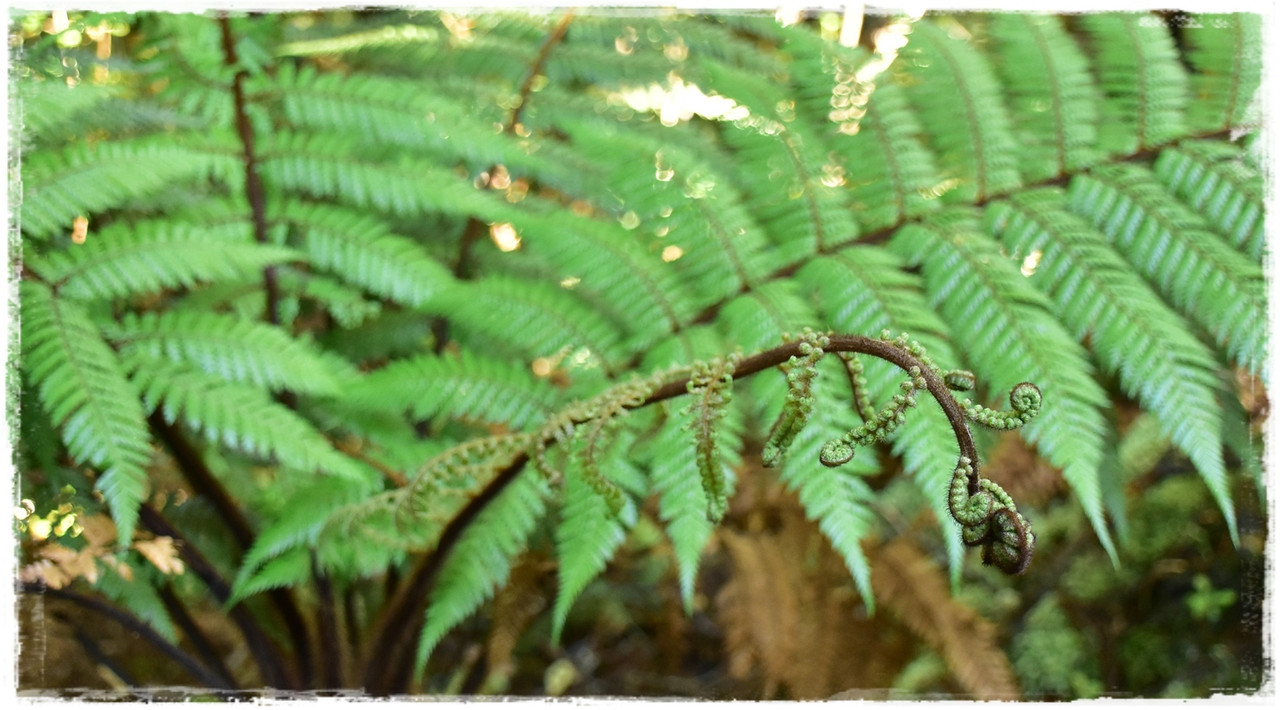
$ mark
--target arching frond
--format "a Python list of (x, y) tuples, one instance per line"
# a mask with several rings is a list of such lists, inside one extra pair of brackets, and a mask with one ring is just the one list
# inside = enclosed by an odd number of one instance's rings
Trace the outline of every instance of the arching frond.
[(1186, 57), (1195, 70), (1190, 79), (1192, 97), (1187, 118), (1190, 129), (1201, 131), (1217, 131), (1258, 122), (1258, 92), (1261, 86), (1263, 48), (1262, 15), (1237, 11), (1230, 14), (1201, 14), (1193, 16), (1183, 30), (1191, 48)]
[(62, 429), (62, 438), (73, 458), (103, 470), (93, 487), (101, 493), (110, 507), (121, 543), (130, 541), (140, 506), (147, 492), (146, 467), (152, 456), (144, 413), (118, 359), (80, 305), (57, 297), (47, 285), (24, 279), (19, 289), (22, 300), (22, 350), (28, 375), (38, 389), (40, 401), (52, 421)]
[(1184, 200), (1232, 244), (1261, 264), (1266, 248), (1263, 184), (1262, 175), (1245, 163), (1243, 153), (1232, 145), (1216, 141), (1184, 141), (1177, 146), (1163, 150), (1153, 166), (1153, 173), (1174, 195)]
[(988, 209), (988, 223), (1013, 254), (1039, 260), (1031, 282), (1048, 294), (1077, 339), (1089, 338), (1090, 347), (1105, 368), (1118, 374), (1122, 386), (1158, 418), (1162, 429), (1191, 460), (1209, 485), (1233, 528), (1234, 516), (1227, 488), (1220, 433), (1222, 413), (1215, 393), (1217, 364), (1212, 354), (1189, 334), (1188, 325), (1161, 300), (1082, 218), (1066, 212), (1066, 196), (1059, 190), (1023, 193), (1009, 202), (995, 205)]
[(1215, 340), (1236, 360), (1256, 373), (1264, 370), (1266, 335), (1264, 324), (1266, 311), (1260, 268), (1209, 231), (1200, 216), (1171, 197), (1148, 170), (1133, 165), (1115, 165), (1100, 169), (1072, 181), (1069, 192), (1071, 210), (1087, 217), (1167, 300), (1214, 336)]
[(82, 299), (106, 299), (154, 293), (169, 288), (190, 288), (201, 282), (223, 279), (239, 279), (261, 271), (266, 266), (299, 259), (301, 255), (293, 249), (254, 243), (249, 223), (231, 223), (209, 227), (165, 221), (117, 223), (91, 234), (83, 244), (30, 259), (30, 265), (48, 281), (57, 285), (59, 294)]

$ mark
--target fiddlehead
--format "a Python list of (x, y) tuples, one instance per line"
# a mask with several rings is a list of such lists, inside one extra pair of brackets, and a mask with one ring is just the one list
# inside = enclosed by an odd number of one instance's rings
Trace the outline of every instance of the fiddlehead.
[(766, 467), (777, 466), (786, 450), (807, 423), (813, 408), (812, 382), (817, 375), (816, 363), (820, 360), (829, 342), (829, 337), (806, 329), (797, 342), (798, 354), (792, 355), (782, 367), (787, 376), (788, 394), (781, 413), (773, 426), (762, 453), (763, 462)]
[(686, 411), (694, 416), (689, 426), (694, 431), (696, 460), (707, 502), (707, 518), (716, 523), (722, 518), (727, 507), (727, 485), (715, 438), (715, 425), (723, 416), (732, 396), (733, 373), (741, 357), (735, 354), (724, 359), (710, 363), (700, 363), (694, 366), (686, 388), (694, 400)]

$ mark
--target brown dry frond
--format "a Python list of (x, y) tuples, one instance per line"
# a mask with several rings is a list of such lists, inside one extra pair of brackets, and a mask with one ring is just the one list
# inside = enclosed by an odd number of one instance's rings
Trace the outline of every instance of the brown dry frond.
[(872, 582), (878, 602), (929, 645), (943, 658), (961, 686), (975, 698), (985, 700), (1018, 698), (1019, 689), (1007, 657), (999, 646), (996, 627), (972, 609), (952, 597), (945, 573), (924, 553), (906, 538), (897, 538), (871, 552)]

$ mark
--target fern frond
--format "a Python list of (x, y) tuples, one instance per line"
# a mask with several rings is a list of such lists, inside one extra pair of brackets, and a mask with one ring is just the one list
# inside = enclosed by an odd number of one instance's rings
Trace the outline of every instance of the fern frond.
[(707, 517), (708, 499), (702, 485), (694, 456), (692, 443), (687, 426), (691, 420), (678, 406), (668, 408), (668, 416), (637, 454), (647, 461), (653, 489), (658, 495), (658, 514), (672, 547), (680, 591), (686, 612), (692, 613), (695, 584), (702, 554), (716, 526)]
[[(94, 586), (101, 593), (127, 609), (169, 641), (174, 643), (178, 643), (178, 635), (169, 611), (157, 591), (155, 581), (141, 571), (127, 567), (123, 564), (111, 565), (98, 563), (100, 574)], [(119, 573), (122, 567), (134, 573), (128, 577)]]
[(551, 413), (559, 397), (555, 389), (544, 380), (536, 379), (528, 370), (511, 368), (507, 363), (463, 350), (457, 357), (424, 355), (397, 361), (367, 376), (347, 389), (344, 399), (359, 406), (382, 411), (410, 412), (415, 418), (422, 419), (439, 415), (467, 420), (505, 424), (517, 429), (539, 421)]
[(1018, 13), (998, 13), (991, 18), (990, 31), (994, 40), (993, 63), (1003, 82), (1020, 147), (1019, 168), (1028, 181), (1040, 181), (1093, 165), (1102, 157), (1097, 150), (1097, 128), (1101, 94), (1091, 77), (1087, 60), (1056, 16)]
[(121, 544), (128, 544), (147, 490), (146, 468), (151, 458), (151, 448), (142, 407), (118, 360), (86, 312), (76, 303), (58, 299), (47, 285), (24, 279), (20, 285), (22, 350), (25, 370), (38, 390), (40, 402), (52, 421), (61, 428), (63, 440), (72, 458), (104, 470), (94, 485), (109, 504)]
[(330, 205), (289, 201), (277, 208), (277, 214), (300, 229), (303, 236), (303, 244), (312, 264), (376, 295), (411, 306), (421, 306), (454, 281), (451, 273), (413, 240), (393, 234), (381, 221), (366, 214)]
[(1263, 182), (1262, 175), (1245, 163), (1243, 152), (1230, 144), (1214, 141), (1184, 141), (1177, 146), (1163, 150), (1152, 168), (1156, 177), (1176, 196), (1182, 199), (1238, 249), (1251, 257), (1261, 265), (1266, 248)]
[(673, 269), (654, 254), (648, 253), (618, 224), (552, 212), (550, 207), (530, 197), (520, 204), (529, 206), (530, 212), (520, 215), (517, 222), (530, 254), (554, 264), (560, 279), (576, 279), (574, 288), (591, 295), (614, 320), (627, 326), (626, 349), (630, 352), (642, 351), (662, 336), (692, 319), (697, 306)]
[(1166, 306), (1084, 219), (1066, 212), (1066, 196), (1057, 189), (1024, 193), (987, 209), (987, 222), (1015, 256), (1039, 254), (1039, 265), (1030, 280), (1053, 299), (1060, 317), (1080, 341), (1086, 337), (1104, 368), (1119, 375), (1122, 388), (1158, 418), (1162, 429), (1194, 463), (1222, 507), (1234, 532), (1234, 520), (1222, 456), (1221, 426), (1222, 411), (1216, 396), (1217, 364), (1212, 354), (1191, 335), (1185, 321)]
[[(889, 245), (910, 263), (921, 264), (930, 298), (955, 333), (962, 333), (968, 362), (994, 393), (1010, 391), (1020, 378), (1035, 382), (1041, 387), (1047, 404), (1041, 414), (1020, 431), (1050, 462), (1059, 467), (1078, 496), (1102, 544), (1114, 558), (1114, 547), (1103, 517), (1099, 484), (1102, 437), (1107, 426), (1100, 412), (1106, 401), (1083, 348), (1050, 316), (1045, 298), (1027, 283), (1008, 258), (1000, 254), (998, 244), (981, 233), (976, 214), (957, 207), (929, 218), (924, 224), (903, 227)], [(1041, 324), (1033, 330), (1023, 326), (1030, 322)]]
[(602, 368), (607, 374), (626, 359), (619, 342), (622, 328), (577, 298), (573, 289), (538, 281), (532, 281), (495, 275), (457, 284), (444, 290), (433, 302), (433, 309), (449, 316), (455, 330), (461, 331), (463, 339), (476, 345), (498, 343), (529, 361), (541, 357), (564, 357), (565, 366), (580, 371)]
[(941, 192), (944, 179), (933, 154), (923, 143), (924, 133), (901, 88), (891, 83), (875, 87), (873, 100), (864, 99), (866, 112), (859, 124), (857, 134), (850, 139), (836, 141), (835, 148), (844, 161), (851, 206), (866, 229), (882, 229), (938, 209), (939, 201), (929, 198)]
[(495, 589), (505, 583), (514, 559), (526, 546), (528, 537), (544, 513), (546, 496), (550, 493), (544, 480), (531, 472), (520, 476), (477, 516), (442, 565), (439, 575), (440, 582), (433, 591), (418, 646), (416, 667), (421, 671), (438, 643), (447, 632), (471, 614), (478, 606), (491, 597)]
[(275, 459), (287, 467), (306, 472), (324, 471), (349, 480), (361, 480), (368, 477), (368, 472), (354, 461), (341, 454), (313, 425), (288, 408), (276, 402), (263, 390), (237, 382), (231, 382), (185, 363), (167, 360), (162, 355), (133, 350), (123, 356), (134, 385), (142, 394), (143, 402), (149, 411), (157, 411), (170, 423), (181, 421), (199, 432), (210, 441), (264, 459)]
[(628, 499), (620, 515), (614, 515), (606, 501), (583, 478), (579, 467), (572, 465), (566, 468), (560, 520), (555, 532), (560, 584), (552, 615), (552, 643), (558, 645), (571, 606), (581, 592), (605, 567), (625, 538), (626, 529), (634, 525), (637, 512), (634, 503)]
[[(821, 531), (844, 561), (852, 576), (869, 613), (874, 613), (875, 599), (872, 593), (870, 565), (861, 547), (862, 540), (874, 529), (876, 519), (871, 505), (876, 495), (859, 476), (878, 471), (878, 465), (867, 456), (859, 457), (839, 468), (826, 468), (819, 463), (819, 455), (824, 443), (845, 424), (838, 416), (843, 407), (825, 405), (816, 407), (807, 426), (799, 432), (790, 447), (787, 459), (779, 475), (788, 490), (795, 493), (804, 509), (806, 518), (817, 522)], [(829, 368), (813, 381), (814, 398), (821, 403), (851, 401), (851, 396), (836, 383)]]
[(937, 156), (938, 164), (953, 181), (938, 187), (943, 201), (970, 203), (1018, 188), (1022, 182), (1018, 169), (1018, 154), (1014, 131), (1000, 92), (1000, 85), (988, 61), (970, 44), (958, 38), (964, 30), (955, 26), (956, 37), (934, 21), (924, 20), (914, 25), (909, 44), (903, 53), (905, 72), (918, 82), (904, 89)]
[(441, 214), (459, 217), (490, 213), (500, 215), (512, 211), (509, 206), (475, 189), (470, 181), (438, 164), (415, 159), (411, 156), (386, 154), (384, 159), (346, 134), (332, 133), (294, 133), (279, 131), (264, 137), (260, 165), (264, 182), (281, 190), (406, 218), (419, 218), (426, 215)]
[(1111, 240), (1116, 249), (1171, 303), (1207, 331), (1237, 361), (1255, 373), (1263, 372), (1266, 355), (1266, 306), (1261, 269), (1208, 230), (1201, 217), (1171, 197), (1148, 170), (1133, 165), (1112, 165), (1073, 179), (1068, 192), (1071, 210), (1084, 216)]
[(36, 152), (25, 158), (23, 166), (23, 196), (20, 212), (22, 234), (32, 238), (44, 239), (69, 228), (76, 217), (132, 206), (141, 199), (158, 193), (176, 184), (192, 184), (214, 176), (231, 185), (243, 177), (241, 165), (230, 151), (219, 152), (220, 138), (205, 139), (188, 145), (172, 136), (160, 136), (95, 144), (77, 143), (59, 152)]
[(339, 393), (343, 382), (355, 378), (355, 370), (334, 358), (325, 356), (310, 343), (290, 336), (280, 328), (219, 313), (195, 310), (174, 310), (159, 314), (127, 315), (118, 326), (112, 326), (108, 331), (120, 344), (122, 355), (138, 353), (188, 364), (232, 382), (245, 382), (263, 387), (285, 389), (300, 393), (327, 395)]
[(827, 246), (851, 240), (859, 234), (859, 227), (847, 204), (847, 196), (831, 177), (837, 167), (822, 149), (823, 142), (795, 117), (794, 101), (781, 91), (767, 92), (758, 77), (709, 61), (703, 61), (697, 66), (708, 78), (707, 88), (734, 100), (749, 110), (751, 115), (723, 127), (724, 142), (734, 149), (743, 193), (754, 208), (756, 217), (775, 247), (775, 258), (784, 263), (793, 263)]
[(1151, 13), (1092, 13), (1081, 16), (1079, 22), (1089, 35), (1095, 49), (1094, 68), (1105, 95), (1102, 107), (1098, 147), (1111, 154), (1129, 154), (1173, 140), (1186, 134), (1185, 112), (1190, 98), (1187, 73), (1181, 64), (1172, 38), (1162, 19)]
[(1250, 114), (1261, 84), (1263, 47), (1262, 15), (1239, 12), (1230, 14), (1197, 14), (1182, 30), (1190, 47), (1186, 58), (1196, 70), (1190, 77), (1192, 97), (1187, 118), (1190, 129), (1198, 131), (1218, 131), (1257, 122), (1259, 117)]
[(123, 93), (123, 87), (111, 84), (85, 83), (70, 88), (65, 81), (49, 80), (19, 80), (15, 85), (17, 97), (21, 107), (22, 133), (27, 139), (44, 142), (49, 141), (49, 134), (61, 132), (67, 124), (100, 107)]
[(129, 224), (113, 224), (90, 235), (83, 244), (29, 259), (31, 267), (50, 283), (56, 284), (59, 294), (80, 299), (106, 299), (153, 293), (169, 288), (192, 287), (201, 282), (244, 277), (261, 271), (266, 266), (300, 259), (300, 253), (284, 247), (254, 243), (249, 223), (235, 223), (208, 227), (167, 221), (155, 221)]
[(810, 305), (801, 297), (795, 284), (788, 280), (775, 280), (754, 289), (728, 302), (717, 315), (716, 323), (723, 331), (730, 346), (741, 348), (745, 353), (763, 349), (780, 341), (785, 333), (800, 332), (803, 328), (817, 326), (817, 319)]
[(1017, 684), (1013, 669), (1001, 648), (997, 628), (974, 610), (949, 595), (943, 577), (925, 554), (903, 538), (898, 538), (876, 551), (873, 569), (877, 595), (896, 617), (941, 655), (961, 685), (976, 698), (987, 700), (1017, 697)]

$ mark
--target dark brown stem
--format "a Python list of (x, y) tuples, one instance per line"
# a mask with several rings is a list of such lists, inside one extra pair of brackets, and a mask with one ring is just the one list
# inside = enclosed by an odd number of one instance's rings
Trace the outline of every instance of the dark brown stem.
[[(440, 568), (470, 523), (520, 474), (528, 460), (528, 454), (521, 452), (446, 526), (433, 552), (424, 557), (387, 605), (374, 633), (370, 651), (384, 658), (403, 659), (393, 664), (372, 664), (366, 669), (365, 690), (379, 696), (407, 692), (415, 656), (413, 645), (423, 622), (423, 609)], [(973, 474), (969, 483), (971, 496), (979, 490), (978, 459), (975, 445), (961, 408), (941, 378), (914, 355), (891, 343), (859, 335), (831, 335), (825, 352), (850, 352), (870, 355), (887, 361), (907, 371), (916, 366), (925, 380), (927, 388), (941, 406), (955, 434), (962, 455), (973, 461)], [(801, 354), (801, 343), (791, 342), (748, 357), (739, 362), (734, 371), (735, 380), (776, 367)], [(642, 402), (627, 408), (636, 409), (687, 394), (689, 377), (681, 377), (665, 383)]]
[(22, 593), (33, 594), (41, 594), (54, 598), (66, 600), (118, 623), (158, 650), (163, 655), (175, 661), (205, 687), (229, 690), (235, 689), (214, 673), (209, 670), (187, 652), (167, 640), (148, 624), (130, 613), (96, 597), (88, 596), (64, 589), (52, 589), (40, 584), (23, 582), (20, 589)]
[[(248, 75), (247, 70), (240, 70), (235, 74), (232, 87), (236, 125), (243, 151), (243, 160), (245, 167), (245, 194), (251, 209), (255, 240), (259, 243), (267, 243), (269, 239), (266, 212), (266, 202), (255, 150), (255, 136), (247, 111), (244, 83)], [(279, 287), (276, 267), (269, 266), (264, 269), (263, 274), (266, 297), (264, 320), (274, 325), (280, 325), (279, 306)], [(239, 64), (229, 17), (224, 13), (219, 16), (224, 57), (229, 67)]]
[[(145, 504), (139, 510), (140, 523), (153, 534), (172, 538), (178, 547), (181, 558), (194, 575), (202, 581), (219, 604), (226, 604), (230, 598), (231, 586), (199, 550), (156, 510)], [(281, 661), (281, 656), (268, 636), (242, 602), (228, 609), (228, 615), (244, 636), (248, 648), (258, 665), (265, 685), (282, 689), (299, 689), (299, 683), (285, 668)]]
[(323, 572), (313, 558), (313, 576), (315, 580), (318, 599), (317, 626), (321, 662), (320, 675), (320, 687), (326, 689), (337, 689), (342, 687), (342, 660), (341, 645), (339, 641), (339, 624), (331, 581)]
[(223, 679), (223, 684), (215, 686), (221, 688), (236, 688), (233, 676), (210, 641), (191, 616), (182, 602), (174, 592), (171, 584), (166, 583), (157, 589), (161, 600), (170, 616), (195, 648), (197, 653), (208, 668)]
[[(254, 532), (242, 512), (242, 507), (229, 495), (209, 468), (199, 452), (178, 427), (165, 421), (159, 409), (147, 418), (152, 430), (169, 451), (182, 474), (200, 496), (211, 502), (242, 552), (251, 548), (255, 538)], [(286, 589), (274, 589), (266, 594), (278, 612), (289, 634), (303, 678), (311, 679), (313, 671), (311, 644), (305, 621), (290, 591)]]

